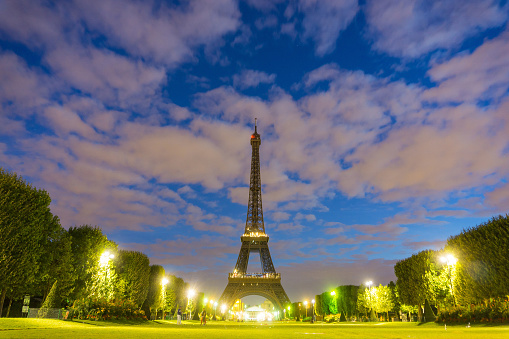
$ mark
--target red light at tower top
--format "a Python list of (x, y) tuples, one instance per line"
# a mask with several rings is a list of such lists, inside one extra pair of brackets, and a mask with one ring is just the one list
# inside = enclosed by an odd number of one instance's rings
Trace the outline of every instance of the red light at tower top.
[(251, 134), (251, 138), (255, 138), (255, 137), (254, 133), (252, 136)]

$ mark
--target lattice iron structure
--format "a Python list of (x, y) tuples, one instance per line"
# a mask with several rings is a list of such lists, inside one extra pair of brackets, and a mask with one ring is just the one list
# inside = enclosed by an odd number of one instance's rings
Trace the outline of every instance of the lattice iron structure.
[[(263, 217), (261, 187), (260, 164), (259, 150), (261, 142), (260, 136), (257, 132), (256, 119), (255, 120), (255, 130), (251, 137), (252, 154), (249, 197), (245, 231), (241, 238), (242, 243), (238, 259), (233, 273), (229, 273), (228, 284), (218, 302), (226, 304), (230, 308), (236, 300), (249, 295), (258, 295), (267, 298), (277, 307), (282, 310), (290, 301), (281, 284), (281, 275), (276, 272), (271, 257), (268, 245), (269, 238), (265, 231)], [(258, 253), (260, 256), (261, 267), (262, 273), (248, 273), (247, 270), (250, 253)]]

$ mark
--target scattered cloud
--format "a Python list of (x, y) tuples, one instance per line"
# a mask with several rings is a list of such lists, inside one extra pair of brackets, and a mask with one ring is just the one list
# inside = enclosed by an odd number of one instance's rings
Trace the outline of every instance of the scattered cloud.
[(239, 74), (233, 75), (233, 85), (241, 89), (245, 89), (258, 86), (261, 84), (270, 84), (275, 82), (276, 76), (275, 74), (268, 74), (264, 72), (253, 70), (244, 70)]
[(359, 9), (358, 2), (354, 0), (338, 1), (300, 0), (298, 6), (300, 12), (304, 13), (304, 17), (302, 24), (304, 30), (303, 35), (303, 39), (311, 38), (315, 43), (315, 52), (317, 56), (323, 56), (333, 51), (336, 47), (336, 41), (341, 31), (345, 30), (356, 15)]
[(495, 1), (474, 0), (468, 1), (446, 1), (406, 0), (368, 0), (363, 8), (368, 25), (368, 37), (373, 40), (373, 48), (391, 55), (408, 58), (417, 58), (423, 55), (440, 49), (449, 50), (459, 47), (464, 40), (484, 30), (503, 25), (508, 18), (509, 5)]

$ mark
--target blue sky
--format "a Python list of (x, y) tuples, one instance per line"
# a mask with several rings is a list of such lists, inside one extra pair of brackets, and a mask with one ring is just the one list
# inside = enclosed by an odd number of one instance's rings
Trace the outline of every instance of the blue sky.
[(369, 1), (262, 0), (166, 1), (101, 0), (49, 1), (0, 0), (0, 166), (18, 173), (52, 195), (52, 211), (59, 216), (64, 227), (86, 224), (97, 225), (122, 248), (143, 251), (156, 263), (210, 295), (220, 295), (235, 264), (246, 219), (251, 150), (249, 142), (256, 117), (261, 138), (261, 168), (265, 225), (273, 261), (291, 300), (299, 300), (342, 284), (359, 284), (369, 280), (382, 285), (394, 279), (394, 262), (424, 249), (441, 249), (448, 237), (505, 212), (509, 203), (509, 96), (508, 2), (480, 0), (458, 1), (377, 0)]

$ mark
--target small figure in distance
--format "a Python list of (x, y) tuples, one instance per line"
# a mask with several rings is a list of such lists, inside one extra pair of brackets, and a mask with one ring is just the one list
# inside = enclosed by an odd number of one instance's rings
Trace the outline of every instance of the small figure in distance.
[(201, 313), (201, 318), (200, 316), (201, 321), (201, 325), (206, 325), (206, 312), (204, 307), (203, 310)]
[(180, 325), (181, 325), (181, 321), (182, 313), (181, 309), (179, 306), (177, 313), (177, 324)]

